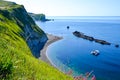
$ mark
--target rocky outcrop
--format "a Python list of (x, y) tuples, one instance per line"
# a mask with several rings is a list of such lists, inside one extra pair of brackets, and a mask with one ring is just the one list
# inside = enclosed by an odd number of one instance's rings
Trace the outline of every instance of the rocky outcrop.
[(42, 35), (40, 35), (32, 30), (27, 24), (26, 27), (24, 27), (25, 32), (24, 37), (25, 35), (25, 39), (27, 43), (30, 48), (30, 49), (35, 57), (38, 57), (36, 58), (40, 57), (40, 51), (43, 47), (47, 40), (47, 38), (46, 34), (42, 33)]
[(43, 22), (47, 21), (51, 21), (51, 19), (46, 19), (46, 18), (45, 14), (38, 14), (32, 13), (28, 13), (34, 20)]
[[(47, 40), (48, 39), (45, 33), (39, 28), (28, 14), (24, 8), (23, 6), (20, 8), (14, 10), (16, 11), (12, 14), (15, 14), (15, 18), (16, 16), (18, 20), (17, 19), (17, 24), (20, 25), (23, 30), (24, 31), (22, 35), (26, 41), (28, 45), (30, 48), (30, 49), (35, 57), (38, 57), (36, 58), (40, 57), (40, 51), (43, 47)], [(17, 16), (17, 14), (21, 15), (22, 16)], [(22, 25), (20, 24), (23, 23)]]
[(85, 39), (91, 41), (95, 41), (93, 42), (99, 43), (103, 45), (111, 45), (111, 43), (104, 40), (96, 39), (94, 37), (88, 36), (83, 33), (76, 31), (72, 33), (74, 34), (73, 35), (77, 36), (77, 37)]

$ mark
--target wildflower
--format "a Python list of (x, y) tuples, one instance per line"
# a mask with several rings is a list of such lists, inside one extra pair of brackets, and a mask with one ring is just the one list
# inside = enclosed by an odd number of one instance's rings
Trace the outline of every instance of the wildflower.
[(92, 80), (96, 80), (96, 78), (94, 74), (91, 79)]

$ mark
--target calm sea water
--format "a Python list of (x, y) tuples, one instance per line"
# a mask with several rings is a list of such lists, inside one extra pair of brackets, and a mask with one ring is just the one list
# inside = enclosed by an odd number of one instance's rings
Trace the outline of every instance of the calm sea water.
[[(74, 74), (72, 75), (80, 75), (81, 73), (90, 72), (91, 70), (95, 71), (93, 73), (96, 75), (97, 79), (98, 80), (120, 80), (120, 47), (118, 48), (115, 47), (114, 44), (120, 44), (120, 17), (68, 17), (50, 17), (56, 20), (52, 21), (46, 22), (35, 22), (47, 33), (49, 33), (55, 35), (64, 37), (63, 38), (63, 39), (52, 44), (48, 47), (47, 51), (47, 55), (51, 62), (58, 68), (63, 71), (68, 71), (68, 69), (72, 69)], [(98, 39), (102, 39), (108, 41), (112, 43), (113, 44), (109, 46), (107, 45), (103, 45), (93, 42), (88, 41), (80, 38), (75, 37), (72, 33), (72, 32), (77, 31), (75, 30), (82, 32), (87, 35), (92, 36)], [(91, 51), (96, 49), (100, 51), (100, 55), (98, 56), (97, 57), (90, 54)], [(70, 28), (68, 31), (65, 27), (70, 26)]]

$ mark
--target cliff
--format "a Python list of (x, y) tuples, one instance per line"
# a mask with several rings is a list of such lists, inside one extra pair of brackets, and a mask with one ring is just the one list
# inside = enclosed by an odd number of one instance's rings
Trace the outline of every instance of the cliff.
[(30, 49), (35, 57), (39, 57), (40, 55), (40, 51), (46, 42), (47, 41), (47, 37), (45, 33), (38, 27), (32, 19), (27, 13), (23, 6), (19, 6), (21, 7), (15, 8), (10, 12), (10, 15), (12, 15), (12, 18), (13, 16), (16, 21), (16, 24), (20, 26), (23, 32), (21, 34), (23, 38), (24, 38), (30, 48)]
[(20, 6), (21, 5), (16, 5), (14, 2), (13, 4), (11, 3), (13, 7), (13, 8), (10, 7), (2, 8), (2, 10), (0, 10), (1, 14), (2, 14), (6, 17), (10, 19), (8, 20), (14, 20), (16, 24), (20, 27), (22, 31), (20, 33), (23, 38), (24, 38), (33, 54), (35, 57), (39, 57), (40, 55), (40, 51), (44, 45), (47, 40), (47, 37), (45, 33), (39, 28), (38, 27), (32, 19), (28, 14), (27, 12), (22, 5)]
[(21, 5), (15, 4), (17, 3), (3, 1), (1, 0), (0, 3), (0, 79), (11, 80), (70, 80), (72, 79), (68, 76), (67, 76), (61, 72), (40, 60), (39, 60), (34, 57), (39, 57), (40, 50), (41, 50), (47, 40), (47, 38), (44, 32), (39, 28), (28, 14), (24, 7)]
[(47, 21), (51, 21), (51, 19), (46, 19), (46, 18), (45, 14), (40, 14), (28, 13), (34, 20), (43, 22)]

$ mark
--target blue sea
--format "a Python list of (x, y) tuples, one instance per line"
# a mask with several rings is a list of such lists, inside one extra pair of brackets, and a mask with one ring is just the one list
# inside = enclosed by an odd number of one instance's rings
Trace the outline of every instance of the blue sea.
[[(66, 72), (70, 70), (72, 70), (74, 76), (86, 73), (86, 72), (95, 71), (92, 73), (96, 75), (97, 80), (120, 80), (120, 47), (116, 48), (115, 45), (115, 44), (119, 44), (120, 46), (120, 17), (118, 16), (112, 17), (108, 16), (94, 17), (93, 16), (79, 17), (78, 16), (74, 17), (68, 16), (69, 17), (62, 16), (58, 17), (54, 16), (53, 17), (49, 17), (47, 18), (54, 19), (54, 21), (50, 21), (44, 22), (36, 21), (36, 22), (39, 26), (42, 29), (47, 33), (63, 37), (63, 39), (56, 42), (50, 45), (47, 50), (47, 55), (49, 59), (53, 64), (54, 66), (63, 71)], [(81, 32), (89, 36), (93, 36), (95, 38), (105, 40), (112, 43), (111, 45), (103, 45), (80, 38), (77, 37), (72, 34), (76, 30)], [(90, 54), (92, 50), (98, 50), (100, 51), (100, 55), (99, 56), (95, 56)], [(69, 25), (70, 29), (65, 28)]]

